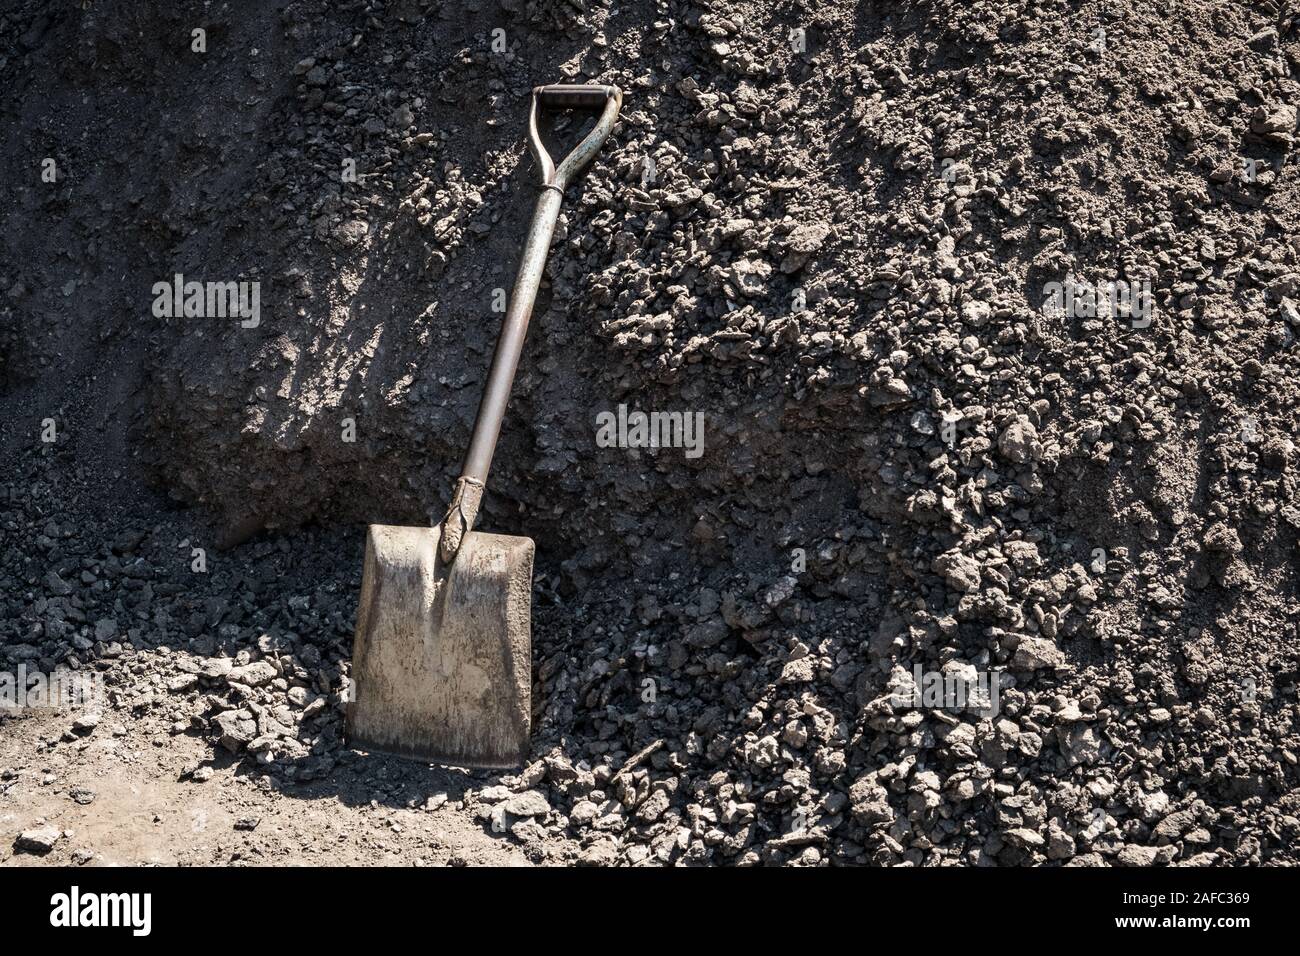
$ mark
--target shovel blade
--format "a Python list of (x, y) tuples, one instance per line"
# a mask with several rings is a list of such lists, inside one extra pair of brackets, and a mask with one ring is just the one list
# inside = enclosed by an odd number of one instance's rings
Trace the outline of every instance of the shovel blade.
[(350, 745), (360, 749), (468, 767), (507, 768), (522, 765), (528, 752), (531, 714), (531, 596), (534, 543), (529, 538), (470, 532), (450, 566), (439, 557), (439, 527), (369, 526), (352, 664), (353, 699), (348, 703), (346, 727)]

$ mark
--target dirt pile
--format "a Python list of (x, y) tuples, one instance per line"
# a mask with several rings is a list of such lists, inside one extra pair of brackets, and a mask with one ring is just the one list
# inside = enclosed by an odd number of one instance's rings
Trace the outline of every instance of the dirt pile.
[[(293, 535), (233, 552), (237, 571), (182, 628), (135, 613), (140, 640), (187, 652), (177, 732), (207, 732), (284, 784), (330, 770), (339, 748), (333, 728), (276, 719), (294, 692), (340, 694), (346, 679), (352, 521), (439, 518), (466, 439), (534, 193), (521, 133), (530, 86), (559, 79), (618, 82), (627, 92), (621, 125), (566, 204), (485, 504), (484, 528), (535, 536), (536, 763), (479, 794), (485, 824), (545, 853), (597, 862), (1198, 863), (1290, 861), (1296, 829), (1296, 338), (1300, 324), (1300, 206), (1295, 175), (1300, 27), (1277, 7), (1179, 3), (665, 3), (625, 10), (605, 4), (265, 4), (254, 18), (207, 12), (208, 53), (193, 55), (183, 12), (141, 17), (129, 2), (47, 14), (21, 3), (4, 19), (1, 71), (18, 93), (40, 77), (64, 99), (20, 110), (87, 178), (24, 188), (5, 237), (12, 253), (36, 248), (18, 218), (47, 228), (115, 309), (56, 304), (68, 266), (11, 254), (1, 276), (11, 394), (26, 407), (59, 387), (39, 357), (93, 328), (124, 363), (108, 392), (141, 416), (130, 446), (176, 497), (210, 506), (235, 531), (326, 522), (323, 540)], [(84, 552), (7, 553), (8, 640), (45, 659), (105, 660), (88, 634), (115, 594), (52, 595), (47, 574), (109, 559), (103, 542), (80, 538)], [(596, 416), (619, 409), (703, 413), (703, 453), (603, 447)], [(154, 281), (259, 281), (260, 314), (247, 320), (149, 316)], [(292, 586), (252, 570), (265, 550), (340, 544), (312, 573), (326, 594), (319, 619), (267, 612)], [(930, 698), (938, 674), (949, 688), (994, 681), (996, 708)], [(92, 125), (116, 167), (70, 145), (69, 116)], [(242, 668), (297, 661), (259, 684), (229, 680), (212, 658)], [(5, 527), (30, 542), (48, 517), (19, 503)], [(33, 147), (9, 141), (5, 160), (33, 183)], [(80, 36), (77, 60), (60, 64), (47, 48), (61, 34)], [(81, 603), (67, 633), (46, 631), (49, 609)], [(243, 611), (223, 591), (261, 581)], [(164, 104), (131, 126), (122, 110), (147, 101)], [(141, 153), (161, 157), (144, 176), (130, 161)], [(107, 367), (82, 346), (79, 368)]]

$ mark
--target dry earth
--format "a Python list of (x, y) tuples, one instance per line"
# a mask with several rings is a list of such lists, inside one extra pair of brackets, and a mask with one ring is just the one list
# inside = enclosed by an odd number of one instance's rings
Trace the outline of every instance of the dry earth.
[[(1179, 0), (834, 0), (748, 0), (176, 3), (0, 2), (0, 225), (1, 666), (102, 673), (107, 697), (93, 729), (66, 715), (0, 720), (0, 814), (13, 860), (281, 861), (875, 865), (1291, 865), (1300, 821), (1297, 605), (1300, 205), (1296, 160), (1300, 25), (1287, 4)], [(440, 517), (463, 449), (536, 186), (522, 135), (530, 86), (560, 80), (619, 83), (627, 93), (620, 126), (566, 203), (485, 501), (483, 528), (535, 537), (533, 754), (518, 775), (463, 775), (355, 754), (341, 740), (364, 524)], [(618, 406), (704, 415), (704, 454), (601, 447), (595, 417)], [(258, 322), (153, 314), (153, 285), (175, 276), (260, 285)], [(908, 701), (916, 674), (998, 675), (998, 713)], [(1093, 289), (1136, 290), (1135, 309), (1096, 309)], [(190, 811), (210, 814), (196, 839)]]

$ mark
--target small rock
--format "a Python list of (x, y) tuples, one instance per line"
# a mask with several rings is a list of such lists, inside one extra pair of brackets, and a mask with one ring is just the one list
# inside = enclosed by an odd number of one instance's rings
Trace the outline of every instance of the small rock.
[(254, 740), (257, 735), (257, 723), (250, 711), (240, 709), (223, 712), (214, 717), (211, 723), (218, 733), (220, 743), (232, 752), (238, 752)]
[(257, 661), (244, 666), (231, 668), (227, 676), (228, 681), (242, 684), (252, 687), (261, 687), (271, 682), (278, 674), (275, 668), (265, 661)]
[(517, 817), (528, 817), (543, 816), (550, 812), (551, 808), (548, 801), (540, 791), (530, 790), (512, 796), (505, 801), (504, 806), (507, 813)]
[(986, 325), (992, 314), (991, 306), (987, 303), (979, 300), (967, 300), (962, 303), (962, 315), (963, 321), (976, 328)]
[(1044, 638), (1032, 636), (1021, 637), (1012, 660), (1012, 666), (1020, 670), (1033, 670), (1041, 668), (1063, 666), (1066, 661), (1063, 653), (1053, 642)]
[(599, 814), (599, 808), (596, 803), (586, 800), (582, 800), (575, 803), (569, 815), (571, 824), (581, 827), (591, 824)]
[(1120, 865), (1130, 867), (1149, 867), (1154, 863), (1159, 852), (1158, 848), (1138, 845), (1126, 845), (1116, 857)]
[(981, 578), (981, 569), (979, 563), (973, 558), (955, 549), (938, 556), (933, 563), (933, 570), (944, 576), (950, 586), (956, 590), (965, 593), (973, 593), (979, 591)]
[(588, 866), (611, 866), (617, 861), (618, 853), (617, 847), (612, 841), (604, 840), (594, 844), (583, 851), (579, 859), (579, 865)]
[(526, 767), (521, 774), (517, 787), (521, 790), (529, 790), (534, 788), (544, 780), (547, 774), (547, 763), (543, 760), (539, 760)]
[(59, 829), (47, 826), (24, 831), (17, 837), (14, 843), (14, 851), (44, 855), (52, 850), (62, 835)]
[(670, 795), (664, 790), (653, 791), (637, 810), (636, 817), (643, 822), (650, 823), (657, 821), (668, 808), (671, 801)]
[(544, 827), (531, 818), (526, 818), (515, 823), (509, 828), (512, 835), (522, 843), (536, 843), (545, 839), (547, 831)]
[(45, 581), (47, 589), (56, 596), (66, 596), (72, 593), (73, 587), (62, 579), (55, 570), (50, 570), (46, 576)]
[(101, 714), (97, 712), (90, 712), (81, 715), (75, 719), (72, 725), (73, 731), (79, 734), (88, 734), (94, 731), (99, 724), (102, 718)]
[(228, 658), (214, 658), (206, 661), (199, 672), (201, 677), (211, 680), (215, 680), (223, 678), (230, 674), (234, 666), (233, 661)]
[(1006, 831), (1003, 835), (1007, 842), (1013, 845), (1029, 849), (1033, 849), (1043, 846), (1045, 842), (1042, 836), (1033, 830), (1026, 828), (1016, 828)]
[(1261, 106), (1252, 114), (1251, 131), (1267, 138), (1289, 141), (1297, 126), (1297, 108), (1289, 104), (1276, 104), (1271, 106)]
[(1042, 447), (1038, 440), (1037, 430), (1027, 417), (1020, 415), (999, 435), (998, 446), (1002, 454), (1011, 461), (1017, 464), (1024, 464), (1042, 457)]

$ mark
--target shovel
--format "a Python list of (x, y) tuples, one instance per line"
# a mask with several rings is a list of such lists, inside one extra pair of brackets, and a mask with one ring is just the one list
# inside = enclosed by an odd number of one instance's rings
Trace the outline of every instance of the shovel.
[[(622, 92), (615, 86), (561, 84), (534, 88), (529, 121), (529, 143), (543, 182), (469, 446), (447, 515), (436, 528), (369, 525), (353, 651), (352, 695), (345, 725), (350, 745), (361, 749), (468, 767), (507, 768), (522, 765), (528, 751), (531, 719), (531, 599), (534, 544), (531, 538), (490, 534), (473, 530), (566, 185), (592, 159), (610, 133), (621, 107)], [(538, 133), (539, 114), (557, 108), (601, 112), (597, 124), (557, 167), (546, 150)]]

